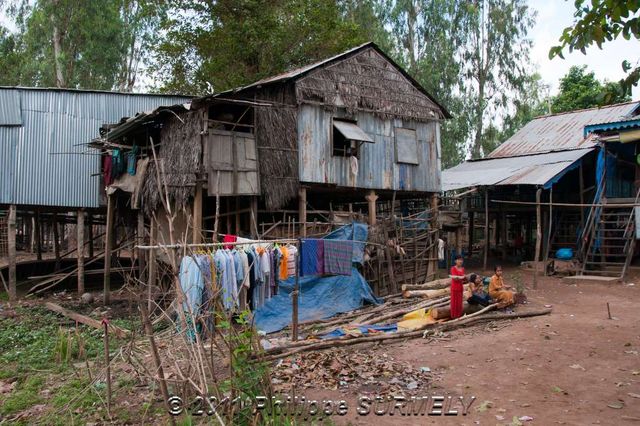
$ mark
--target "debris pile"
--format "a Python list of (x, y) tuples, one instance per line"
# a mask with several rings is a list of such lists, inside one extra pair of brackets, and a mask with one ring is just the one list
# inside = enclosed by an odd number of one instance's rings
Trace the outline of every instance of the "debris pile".
[(427, 367), (414, 368), (409, 363), (395, 360), (385, 353), (376, 355), (342, 349), (326, 351), (313, 352), (281, 360), (273, 368), (272, 383), (276, 391), (285, 393), (306, 388), (341, 390), (355, 390), (362, 393), (391, 394), (413, 394), (423, 392), (430, 388), (432, 383), (438, 380), (438, 376)]

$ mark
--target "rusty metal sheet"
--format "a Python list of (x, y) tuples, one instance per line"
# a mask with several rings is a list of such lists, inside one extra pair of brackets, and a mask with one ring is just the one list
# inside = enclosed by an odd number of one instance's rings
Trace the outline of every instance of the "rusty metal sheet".
[(595, 148), (587, 148), (515, 157), (488, 159), (466, 162), (442, 172), (442, 188), (446, 191), (478, 186), (511, 185), (544, 185), (558, 175), (570, 167), (577, 161), (595, 150)]
[(588, 125), (616, 122), (627, 119), (640, 106), (640, 102), (629, 102), (600, 108), (594, 108), (571, 112), (542, 116), (533, 119), (486, 157), (491, 158), (499, 158), (538, 153), (558, 151), (592, 147), (596, 139), (584, 135), (584, 127)]
[(360, 141), (365, 142), (372, 143), (374, 142), (368, 134), (360, 128), (357, 124), (345, 121), (338, 120), (334, 120), (333, 123), (334, 127), (348, 140)]

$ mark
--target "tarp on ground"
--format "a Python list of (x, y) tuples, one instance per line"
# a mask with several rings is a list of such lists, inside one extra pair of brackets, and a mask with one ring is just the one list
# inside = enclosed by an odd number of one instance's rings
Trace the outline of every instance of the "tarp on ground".
[[(352, 268), (352, 276), (307, 276), (299, 278), (299, 286), (300, 290), (298, 299), (299, 309), (299, 322), (329, 318), (337, 314), (354, 310), (368, 304), (382, 304), (382, 300), (375, 297), (369, 285), (356, 268)], [(254, 312), (255, 328), (266, 333), (277, 332), (292, 323), (292, 302), (291, 293), (293, 289), (295, 277), (279, 283), (278, 294), (267, 301)]]

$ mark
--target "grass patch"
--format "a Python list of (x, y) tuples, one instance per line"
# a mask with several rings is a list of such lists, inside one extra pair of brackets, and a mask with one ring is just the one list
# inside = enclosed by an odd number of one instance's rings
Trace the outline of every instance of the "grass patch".
[(15, 390), (4, 399), (0, 405), (0, 414), (6, 416), (14, 414), (24, 410), (32, 406), (43, 402), (43, 398), (39, 394), (45, 380), (41, 377), (36, 375), (25, 378), (24, 380), (19, 380)]

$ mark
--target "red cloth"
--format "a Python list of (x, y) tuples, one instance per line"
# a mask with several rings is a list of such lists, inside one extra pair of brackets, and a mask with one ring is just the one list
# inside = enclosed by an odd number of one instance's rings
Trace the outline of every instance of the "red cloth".
[(112, 159), (111, 155), (106, 155), (104, 156), (103, 157), (103, 174), (104, 186), (108, 186), (113, 182), (112, 177)]
[[(237, 240), (237, 236), (228, 234), (223, 237), (223, 243), (235, 243)], [(231, 245), (225, 245), (224, 248), (227, 249), (231, 249), (234, 247)]]
[(459, 276), (459, 279), (452, 279), (451, 287), (450, 310), (450, 315), (451, 319), (453, 319), (461, 317), (463, 313), (463, 295), (464, 291), (463, 280), (465, 273), (464, 268), (457, 269), (454, 265), (450, 271), (450, 275), (455, 276)]

